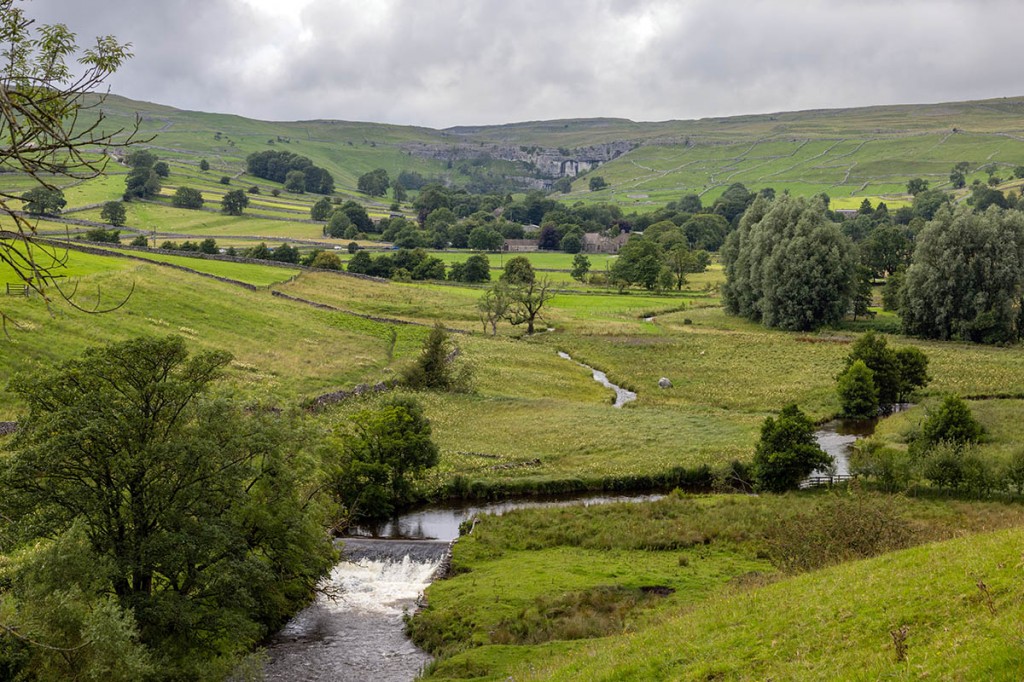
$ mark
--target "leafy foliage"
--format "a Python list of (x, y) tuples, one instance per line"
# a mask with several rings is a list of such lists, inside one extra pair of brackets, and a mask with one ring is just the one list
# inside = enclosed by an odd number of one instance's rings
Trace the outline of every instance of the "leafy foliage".
[(460, 350), (454, 345), (447, 330), (438, 322), (431, 330), (415, 362), (403, 372), (403, 382), (411, 388), (443, 391), (464, 392), (470, 390), (471, 373), (467, 365), (460, 361)]
[(127, 213), (123, 202), (117, 201), (111, 201), (104, 203), (100, 217), (114, 227), (119, 227), (125, 224), (127, 217)]
[(919, 235), (912, 264), (907, 271), (902, 285), (900, 310), (905, 333), (931, 338), (965, 340), (984, 343), (1012, 342), (1020, 338), (1022, 333), (1021, 316), (1024, 305), (1024, 216), (1020, 212), (992, 209), (980, 214), (972, 212), (969, 207), (962, 206), (940, 211)]
[(436, 465), (439, 457), (438, 449), (431, 439), (431, 426), (418, 402), (409, 397), (393, 397), (378, 408), (362, 410), (353, 415), (350, 422), (351, 431), (343, 436), (339, 463), (332, 484), (334, 494), (350, 520), (377, 519), (387, 518), (398, 508), (412, 500), (412, 477)]
[(306, 157), (286, 151), (272, 151), (268, 150), (251, 154), (246, 159), (247, 172), (257, 177), (283, 183), (287, 180), (288, 173), (292, 171), (298, 171), (302, 173), (301, 188), (305, 191), (322, 194), (331, 194), (334, 189), (334, 180), (332, 175), (327, 171), (314, 165), (312, 161)]
[(727, 279), (722, 291), (726, 311), (774, 327), (790, 330), (808, 330), (839, 321), (848, 309), (853, 282), (854, 266), (852, 245), (835, 224), (826, 220), (823, 205), (783, 194), (772, 201), (759, 196), (743, 216), (738, 229), (729, 236), (722, 252)]
[(244, 190), (238, 189), (226, 193), (221, 200), (221, 212), (229, 215), (240, 216), (249, 203), (249, 199)]
[(319, 525), (315, 505), (303, 505), (299, 477), (309, 474), (302, 459), (285, 454), (286, 424), (281, 418), (248, 415), (237, 405), (210, 392), (231, 357), (223, 352), (208, 352), (190, 357), (181, 338), (141, 338), (87, 351), (82, 358), (32, 376), (19, 376), (11, 383), (30, 409), (0, 470), (0, 515), (19, 520), (13, 533), (23, 544), (53, 537), (88, 544), (89, 572), (59, 578), (60, 564), (39, 566), (40, 578), (80, 586), (83, 599), (93, 602), (110, 594), (125, 626), (120, 637), (129, 639), (132, 613), (142, 642), (157, 665), (148, 679), (212, 679), (224, 674), (223, 664), (277, 627), (307, 597), (334, 557), (330, 544)]
[(204, 203), (204, 199), (201, 192), (197, 189), (185, 186), (181, 186), (176, 189), (171, 201), (172, 205), (179, 208), (194, 209), (202, 208)]
[(756, 447), (753, 462), (753, 472), (756, 484), (760, 489), (772, 492), (781, 492), (793, 489), (814, 470), (831, 465), (833, 459), (818, 446), (814, 436), (814, 424), (795, 404), (784, 407), (777, 418), (767, 417), (762, 425), (760, 438)]
[(879, 407), (878, 391), (873, 380), (874, 373), (862, 360), (858, 359), (839, 376), (837, 383), (837, 389), (844, 416), (855, 418), (871, 418), (877, 416)]

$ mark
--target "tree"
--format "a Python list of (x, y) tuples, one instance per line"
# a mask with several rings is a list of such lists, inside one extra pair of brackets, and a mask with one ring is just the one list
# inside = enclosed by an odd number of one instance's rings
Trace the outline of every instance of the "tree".
[(418, 402), (408, 397), (395, 397), (387, 400), (378, 408), (362, 410), (351, 416), (350, 431), (342, 441), (341, 461), (333, 478), (334, 494), (352, 520), (374, 520), (388, 518), (400, 507), (409, 503), (412, 497), (412, 483), (411, 478), (437, 465), (440, 453), (431, 438), (431, 426)]
[(489, 261), (486, 255), (480, 254), (475, 254), (462, 263), (456, 263), (452, 265), (449, 275), (449, 279), (469, 283), (487, 282), (491, 280)]
[(402, 373), (403, 382), (412, 389), (457, 392), (469, 391), (470, 386), (470, 370), (465, 364), (459, 362), (460, 350), (453, 343), (450, 335), (440, 322), (437, 322), (424, 342), (417, 360)]
[(162, 161), (157, 161), (152, 167), (154, 172), (160, 177), (163, 178), (169, 177), (170, 173), (169, 167), (167, 163)]
[(929, 378), (927, 374), (928, 358), (918, 349), (911, 347), (894, 350), (889, 347), (885, 337), (870, 330), (862, 335), (854, 344), (846, 360), (844, 373), (857, 362), (863, 362), (872, 373), (872, 381), (877, 390), (878, 402), (882, 408), (887, 409), (895, 404), (905, 402), (914, 390), (927, 384)]
[(210, 169), (210, 165), (208, 161), (205, 159), (201, 159), (199, 163), (199, 167), (201, 171), (207, 171)]
[(218, 249), (214, 238), (205, 238), (199, 245), (199, 252), (206, 254), (218, 254)]
[(174, 207), (189, 209), (201, 209), (204, 203), (204, 199), (200, 191), (191, 187), (181, 186), (176, 189), (171, 201)]
[[(208, 352), (190, 356), (180, 337), (136, 339), (86, 351), (82, 357), (37, 374), (17, 376), (11, 385), (28, 407), (10, 452), (0, 463), (0, 516), (19, 520), (12, 533), (23, 546), (47, 546), (46, 537), (83, 551), (81, 572), (64, 574), (59, 563), (32, 567), (43, 576), (19, 576), (18, 580), (46, 578), (66, 589), (76, 583), (89, 599), (106, 599), (111, 613), (137, 626), (138, 637), (161, 670), (161, 679), (208, 679), (221, 677), (231, 669), (230, 655), (258, 642), (312, 594), (317, 581), (329, 568), (335, 555), (318, 517), (319, 506), (300, 490), (301, 477), (313, 475), (302, 459), (286, 454), (287, 427), (282, 419), (248, 412), (213, 388), (232, 358), (225, 352)], [(102, 633), (82, 638), (102, 641)]]
[(755, 195), (748, 190), (742, 183), (734, 183), (719, 197), (715, 200), (711, 208), (713, 213), (720, 215), (730, 224), (745, 212), (747, 208), (755, 199)]
[(342, 270), (341, 261), (338, 255), (329, 251), (320, 251), (313, 259), (310, 263), (310, 267), (338, 271)]
[(590, 191), (599, 191), (609, 186), (605, 179), (601, 176), (594, 176), (589, 179), (589, 187)]
[(126, 178), (126, 190), (124, 196), (127, 201), (133, 198), (151, 198), (157, 196), (161, 190), (161, 185), (159, 177), (152, 168), (140, 166), (132, 170)]
[(287, 191), (301, 194), (305, 192), (305, 183), (306, 177), (304, 172), (300, 170), (291, 170), (287, 172), (284, 181), (284, 187)]
[(361, 175), (357, 180), (357, 188), (362, 192), (374, 197), (385, 196), (390, 185), (390, 180), (385, 169), (379, 168)]
[(723, 300), (727, 312), (761, 322), (767, 326), (791, 330), (808, 330), (839, 321), (848, 311), (854, 275), (853, 246), (836, 225), (826, 219), (823, 204), (783, 194), (770, 201), (762, 197), (756, 198), (741, 220), (738, 229), (730, 234), (722, 251), (727, 280), (723, 288)]
[(468, 239), (468, 245), (470, 249), (481, 251), (490, 251), (495, 252), (500, 250), (505, 240), (500, 233), (488, 226), (481, 226), (473, 229), (469, 234)]
[(923, 445), (934, 446), (940, 443), (946, 443), (958, 447), (979, 442), (984, 434), (984, 430), (980, 423), (974, 418), (969, 407), (963, 399), (953, 395), (948, 395), (943, 400), (939, 407), (930, 413), (921, 426), (920, 438)]
[(717, 252), (721, 247), (730, 229), (730, 225), (723, 216), (714, 214), (699, 214), (693, 216), (682, 225), (683, 230), (691, 248)]
[(814, 471), (832, 465), (832, 458), (818, 446), (814, 436), (814, 424), (794, 403), (783, 408), (777, 419), (768, 416), (762, 424), (760, 439), (756, 446), (752, 468), (757, 487), (770, 492), (782, 492), (797, 488), (799, 483)]
[(25, 211), (31, 215), (37, 216), (46, 215), (57, 215), (67, 203), (61, 190), (57, 189), (50, 189), (40, 186), (25, 192), (22, 196)]
[(505, 264), (500, 280), (513, 286), (517, 286), (530, 283), (534, 281), (536, 275), (533, 267), (529, 259), (524, 256), (516, 256), (509, 259)]
[(395, 202), (402, 202), (407, 200), (408, 196), (407, 190), (399, 180), (397, 179), (391, 181), (392, 195)]
[(332, 203), (327, 197), (323, 197), (316, 202), (311, 208), (311, 219), (317, 221), (325, 221), (329, 219), (334, 209)]
[(875, 386), (873, 379), (874, 372), (861, 360), (856, 360), (848, 369), (839, 376), (837, 384), (837, 390), (842, 408), (843, 416), (853, 418), (872, 418), (878, 415), (879, 403), (878, 390)]
[(510, 287), (509, 292), (510, 302), (505, 314), (505, 318), (511, 325), (516, 326), (527, 323), (527, 334), (532, 335), (535, 331), (535, 322), (540, 317), (540, 313), (546, 303), (556, 296), (550, 278), (545, 277), (538, 280), (536, 279), (520, 286)]
[(485, 333), (490, 325), (492, 335), (496, 335), (497, 326), (498, 322), (506, 317), (511, 301), (511, 297), (508, 285), (504, 282), (499, 282), (486, 291), (477, 304), (481, 322)]
[(249, 203), (249, 199), (246, 193), (242, 189), (238, 189), (226, 193), (222, 199), (221, 204), (221, 212), (229, 215), (240, 216)]
[(904, 333), (930, 338), (955, 339), (985, 343), (1013, 342), (1022, 336), (1021, 312), (1024, 307), (1024, 213), (993, 208), (979, 215), (966, 206), (958, 206), (955, 210), (943, 209), (919, 234), (911, 266), (907, 270), (901, 289), (901, 312)]
[(585, 282), (590, 269), (591, 264), (589, 258), (585, 255), (581, 253), (577, 253), (574, 257), (573, 264), (570, 274), (572, 278), (581, 283)]
[(101, 218), (109, 224), (115, 227), (119, 227), (125, 224), (127, 217), (126, 210), (123, 202), (117, 201), (109, 201), (104, 204), (101, 213)]
[(611, 268), (612, 277), (628, 285), (638, 284), (649, 290), (654, 289), (662, 267), (662, 255), (661, 250), (657, 243), (650, 239), (634, 237), (622, 246), (616, 259)]
[(280, 262), (293, 263), (298, 263), (299, 259), (299, 250), (295, 247), (291, 247), (288, 243), (284, 243), (272, 250), (270, 257), (270, 259)]
[(582, 240), (578, 233), (574, 232), (570, 232), (563, 237), (559, 243), (559, 247), (563, 252), (575, 254), (579, 253), (582, 249)]
[(325, 235), (336, 238), (342, 238), (353, 224), (351, 220), (343, 210), (335, 209), (331, 214), (324, 229)]
[[(56, 191), (56, 178), (89, 179), (104, 172), (109, 150), (114, 147), (137, 143), (138, 120), (128, 129), (110, 126), (102, 110), (103, 98), (92, 95), (131, 55), (127, 45), (120, 44), (111, 36), (98, 38), (93, 46), (80, 50), (73, 33), (63, 24), (35, 26), (15, 0), (0, 0), (0, 43), (4, 43), (4, 67), (0, 72), (0, 90), (3, 94), (3, 104), (0, 108), (0, 167), (25, 173), (34, 186)], [(37, 242), (34, 223), (16, 210), (18, 195), (0, 189), (0, 214), (6, 217), (12, 237), (0, 240), (0, 264), (37, 293), (49, 304), (51, 300), (48, 290), (66, 261), (54, 248)], [(67, 63), (67, 57), (81, 52), (77, 74)], [(0, 310), (0, 321), (7, 322), (8, 316)]]
[(965, 175), (962, 171), (954, 169), (950, 172), (949, 179), (951, 186), (955, 189), (963, 189), (966, 185), (966, 179)]
[(681, 290), (686, 281), (686, 274), (702, 271), (705, 267), (695, 254), (688, 249), (685, 244), (677, 244), (664, 255), (664, 264), (672, 278), (670, 286), (674, 286), (677, 290)]
[(929, 182), (918, 177), (907, 181), (907, 193), (914, 196), (928, 189)]

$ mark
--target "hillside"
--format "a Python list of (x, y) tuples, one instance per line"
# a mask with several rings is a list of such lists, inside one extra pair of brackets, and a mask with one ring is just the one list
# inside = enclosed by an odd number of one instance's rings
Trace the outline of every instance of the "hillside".
[(228, 115), (186, 111), (112, 96), (102, 106), (112, 123), (128, 124), (136, 112), (142, 117), (142, 133), (155, 136), (151, 144), (169, 158), (207, 157), (215, 165), (240, 172), (248, 154), (274, 147), (306, 155), (333, 173), (340, 189), (354, 190), (359, 175), (380, 166), (394, 176), (404, 169), (453, 184), (482, 188), (543, 188), (560, 176), (593, 173), (596, 167), (611, 187), (590, 193), (586, 177), (576, 180), (565, 201), (608, 201), (628, 209), (647, 210), (694, 191), (709, 201), (735, 181), (757, 190), (768, 186), (802, 195), (824, 192), (837, 199), (902, 195), (907, 178), (923, 177), (934, 186), (948, 185), (948, 173), (956, 162), (969, 162), (968, 183), (975, 177), (987, 179), (989, 170), (1005, 179), (1024, 161), (1024, 97), (967, 102), (791, 112), (693, 120), (642, 123), (619, 119), (574, 119), (432, 130), (428, 128), (339, 121), (266, 122)]

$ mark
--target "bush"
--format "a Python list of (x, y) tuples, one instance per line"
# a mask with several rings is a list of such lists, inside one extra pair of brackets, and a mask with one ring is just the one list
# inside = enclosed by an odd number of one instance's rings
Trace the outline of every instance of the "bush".
[(439, 322), (433, 328), (424, 343), (417, 361), (403, 373), (403, 382), (410, 387), (416, 389), (429, 389), (454, 392), (465, 392), (470, 390), (471, 370), (465, 365), (457, 362), (460, 354), (459, 350), (451, 341), (449, 334)]
[(984, 430), (980, 423), (975, 420), (968, 405), (960, 398), (956, 396), (947, 396), (938, 409), (930, 413), (922, 425), (920, 436), (921, 445), (926, 446), (947, 443), (960, 447), (979, 442), (984, 434)]
[(810, 419), (793, 403), (784, 408), (776, 420), (769, 416), (762, 425), (761, 436), (756, 448), (752, 467), (755, 480), (759, 489), (775, 493), (797, 488), (800, 482), (814, 471), (832, 465), (832, 458), (818, 446), (814, 436), (814, 426)]
[(914, 532), (904, 517), (898, 498), (871, 496), (850, 492), (831, 496), (814, 505), (809, 511), (778, 518), (776, 522), (766, 524), (766, 541), (769, 558), (780, 568), (792, 572), (812, 570), (850, 560), (869, 557), (910, 546), (914, 540)]
[(884, 446), (881, 442), (871, 440), (857, 442), (850, 455), (850, 471), (853, 475), (873, 478), (882, 490), (891, 493), (908, 490), (916, 479), (913, 459), (907, 451)]
[(843, 416), (854, 418), (869, 418), (877, 416), (879, 405), (878, 391), (873, 380), (874, 372), (861, 360), (857, 360), (844, 372), (839, 377), (837, 383), (837, 390), (842, 408)]
[(102, 243), (109, 243), (120, 244), (120, 230), (108, 230), (101, 228), (96, 228), (86, 232), (83, 237), (87, 241)]

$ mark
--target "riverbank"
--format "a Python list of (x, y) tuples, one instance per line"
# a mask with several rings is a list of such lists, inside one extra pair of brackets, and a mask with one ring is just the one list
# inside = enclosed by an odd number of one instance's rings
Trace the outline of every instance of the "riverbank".
[[(748, 601), (771, 589), (777, 600), (801, 603), (801, 590), (793, 575), (938, 540), (1024, 524), (1024, 507), (1018, 504), (896, 498), (872, 493), (810, 491), (780, 496), (694, 496), (675, 494), (653, 503), (584, 508), (523, 510), (484, 519), (453, 547), (452, 577), (427, 587), (427, 608), (413, 616), (408, 628), (415, 642), (440, 658), (428, 670), (427, 680), (523, 678), (532, 670), (561, 669), (561, 679), (618, 679), (588, 666), (588, 660), (609, 646), (617, 650), (616, 660), (602, 659), (607, 670), (665, 652), (643, 634), (666, 621), (694, 611), (711, 613), (722, 600)], [(889, 577), (899, 585), (895, 601), (879, 592), (879, 599), (894, 609), (929, 580), (929, 573), (906, 566)], [(889, 630), (900, 626), (886, 619), (861, 629), (878, 634), (877, 648), (862, 653), (891, 658)], [(743, 659), (756, 650), (756, 641), (743, 640), (722, 650)], [(987, 613), (973, 577), (959, 589)], [(829, 632), (836, 614), (812, 628)], [(860, 584), (850, 584), (850, 591), (871, 590)], [(653, 668), (645, 679), (663, 679)], [(800, 556), (801, 564), (790, 563), (789, 556)], [(961, 605), (960, 591), (949, 596)], [(771, 623), (757, 622), (757, 633)], [(782, 637), (799, 637), (799, 629)]]

